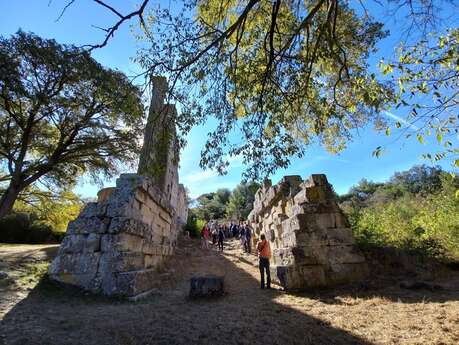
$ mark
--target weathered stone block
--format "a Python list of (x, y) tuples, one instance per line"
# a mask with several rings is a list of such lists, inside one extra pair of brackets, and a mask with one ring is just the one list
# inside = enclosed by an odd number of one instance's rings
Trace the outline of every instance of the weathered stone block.
[(109, 188), (104, 188), (100, 190), (97, 194), (97, 201), (99, 204), (108, 200), (110, 200), (109, 199), (115, 190), (115, 188), (111, 187), (107, 187)]
[(326, 286), (327, 284), (326, 275), (325, 277), (324, 267), (321, 265), (313, 265), (309, 266), (302, 266), (300, 269), (304, 283), (306, 287), (317, 287)]
[(108, 227), (110, 223), (110, 218), (100, 218), (93, 216), (94, 217), (83, 218), (79, 218), (69, 223), (67, 230), (67, 235), (74, 235), (81, 234), (96, 233), (101, 234), (107, 232)]
[(113, 234), (122, 233), (126, 233), (139, 236), (140, 237), (144, 237), (150, 232), (149, 225), (139, 220), (125, 217), (117, 217), (113, 218), (108, 229), (108, 232)]
[(74, 253), (72, 254), (62, 254), (57, 256), (50, 266), (49, 272), (52, 276), (60, 273), (91, 274), (96, 274), (97, 270), (97, 266), (99, 262), (100, 258), (100, 253)]
[(99, 270), (102, 272), (120, 272), (135, 271), (140, 270), (144, 268), (144, 256), (142, 253), (122, 252), (106, 252), (101, 254), (99, 265), (100, 265)]
[(354, 245), (339, 245), (337, 246), (331, 246), (323, 247), (323, 251), (325, 256), (327, 257), (331, 265), (336, 263), (343, 264), (351, 264), (364, 263), (365, 259), (358, 248)]
[(102, 235), (101, 240), (101, 250), (104, 252), (111, 252), (115, 251), (124, 252), (130, 251), (131, 252), (142, 252), (143, 245), (145, 240), (141, 237), (127, 233), (120, 233), (118, 234), (108, 234)]
[(329, 269), (326, 273), (327, 282), (331, 285), (343, 284), (364, 279), (368, 274), (368, 268), (365, 262), (350, 264), (345, 264), (335, 263), (331, 264)]
[(190, 289), (189, 296), (190, 298), (205, 297), (213, 297), (220, 296), (224, 295), (224, 277), (220, 276), (207, 276), (205, 277), (195, 277), (191, 278), (190, 283)]
[(152, 268), (156, 268), (156, 269), (160, 268), (163, 261), (163, 256), (157, 255), (145, 255), (144, 260), (144, 267), (147, 269)]

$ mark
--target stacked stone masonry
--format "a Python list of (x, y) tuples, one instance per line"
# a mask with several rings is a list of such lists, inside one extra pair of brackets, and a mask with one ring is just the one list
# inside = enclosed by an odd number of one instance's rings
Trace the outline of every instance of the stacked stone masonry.
[[(158, 148), (151, 145), (150, 140), (158, 129), (150, 123), (146, 128), (144, 147), (137, 174), (123, 174), (116, 180), (116, 187), (102, 189), (98, 194), (98, 200), (87, 204), (76, 220), (70, 223), (57, 255), (50, 267), (49, 272), (52, 279), (65, 283), (76, 285), (96, 293), (133, 297), (144, 295), (153, 290), (161, 283), (158, 276), (165, 262), (174, 252), (179, 231), (186, 222), (188, 210), (185, 187), (178, 182), (178, 160), (176, 147), (166, 147), (164, 152), (151, 152)], [(161, 117), (165, 119), (168, 115), (154, 116), (156, 112), (172, 107), (163, 107), (164, 93), (159, 93), (160, 100), (154, 97), (151, 104), (149, 120)], [(176, 145), (175, 130), (168, 134), (172, 139), (168, 142), (170, 146)], [(167, 158), (167, 162), (158, 162), (154, 154)], [(157, 78), (159, 85), (164, 87), (165, 79)], [(165, 164), (159, 169), (150, 167), (154, 164)], [(148, 174), (159, 171), (161, 176)], [(175, 109), (169, 115), (176, 116)]]
[(277, 185), (272, 186), (270, 180), (266, 180), (255, 196), (254, 207), (248, 218), (257, 239), (262, 232), (270, 242), (271, 250), (271, 275), (273, 279), (288, 289), (301, 289), (330, 286), (358, 281), (365, 277), (368, 271), (365, 259), (357, 247), (347, 220), (336, 202), (332, 188), (325, 175), (311, 175), (308, 180), (303, 181), (300, 176), (286, 176)]

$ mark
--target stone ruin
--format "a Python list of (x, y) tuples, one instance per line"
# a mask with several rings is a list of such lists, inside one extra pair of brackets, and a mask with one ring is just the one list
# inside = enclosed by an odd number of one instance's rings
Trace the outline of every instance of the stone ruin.
[(272, 186), (270, 180), (266, 180), (255, 196), (254, 207), (248, 218), (256, 238), (264, 233), (271, 246), (271, 279), (277, 282), (287, 289), (301, 289), (331, 286), (341, 284), (349, 283), (360, 280), (367, 275), (368, 269), (364, 257), (357, 247), (347, 220), (335, 200), (334, 192), (325, 175), (310, 175), (309, 180), (303, 181), (300, 176), (285, 176), (277, 185)]
[(57, 256), (52, 263), (49, 270), (50, 277), (57, 281), (78, 286), (93, 292), (135, 298), (148, 294), (160, 283), (158, 275), (164, 263), (174, 252), (176, 246), (178, 233), (187, 219), (187, 200), (185, 188), (178, 181), (178, 166), (179, 154), (175, 129), (176, 110), (174, 105), (164, 103), (168, 83), (164, 77), (154, 77), (152, 97), (137, 174), (123, 174), (116, 180), (116, 187), (102, 189), (98, 194), (98, 200), (87, 204), (77, 218), (69, 224)]

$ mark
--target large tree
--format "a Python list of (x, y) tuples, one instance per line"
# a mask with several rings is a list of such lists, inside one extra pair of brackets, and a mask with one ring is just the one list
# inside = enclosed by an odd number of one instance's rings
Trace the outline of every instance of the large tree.
[(21, 191), (40, 180), (48, 186), (71, 186), (81, 174), (88, 173), (97, 176), (102, 173), (109, 176), (116, 172), (121, 163), (131, 162), (139, 151), (139, 137), (142, 133), (143, 108), (140, 90), (131, 84), (125, 74), (102, 67), (87, 52), (73, 46), (60, 45), (55, 41), (41, 38), (33, 34), (20, 32), (9, 38), (0, 38), (0, 187), (4, 188), (0, 201), (0, 217), (10, 212)]
[(368, 71), (367, 58), (374, 51), (376, 42), (385, 35), (381, 24), (366, 16), (360, 16), (345, 3), (336, 0), (276, 1), (263, 0), (227, 1), (204, 0), (200, 1), (185, 1), (183, 9), (196, 8), (195, 17), (186, 14), (173, 16), (162, 9), (148, 17), (146, 37), (151, 47), (140, 51), (137, 60), (149, 73), (169, 74), (172, 86), (171, 96), (181, 103), (182, 112), (177, 124), (185, 135), (191, 126), (205, 121), (210, 114), (219, 123), (209, 137), (202, 154), (201, 165), (224, 172), (231, 156), (242, 156), (249, 168), (245, 177), (257, 179), (270, 174), (279, 167), (286, 167), (294, 155), (302, 156), (310, 142), (318, 141), (333, 152), (342, 150), (351, 136), (351, 131), (377, 119), (384, 103), (391, 94), (391, 88), (378, 82), (373, 74)]
[[(115, 18), (113, 24), (104, 28), (105, 36), (101, 42), (89, 44), (89, 49), (104, 47), (122, 25), (136, 17), (151, 47), (140, 52), (137, 59), (145, 68), (147, 77), (151, 72), (168, 74), (172, 82), (171, 96), (182, 103), (182, 117), (177, 121), (184, 138), (192, 126), (214, 116), (219, 124), (211, 135), (202, 153), (201, 167), (217, 168), (223, 173), (231, 155), (242, 154), (250, 168), (247, 175), (254, 177), (271, 173), (277, 168), (288, 166), (291, 155), (304, 155), (309, 143), (317, 140), (333, 152), (341, 150), (352, 137), (353, 130), (371, 122), (390, 135), (390, 126), (378, 115), (393, 102), (406, 117), (394, 125), (408, 133), (416, 130), (416, 138), (422, 143), (432, 133), (446, 148), (434, 155), (426, 154), (427, 159), (440, 160), (449, 155), (459, 167), (457, 139), (457, 88), (459, 81), (457, 70), (457, 0), (380, 0), (352, 2), (345, 0), (184, 0), (162, 7), (151, 0), (139, 0), (137, 9), (126, 13), (110, 0), (93, 0), (93, 4), (111, 12)], [(372, 15), (396, 28), (391, 34), (402, 43), (395, 61), (391, 51), (382, 65), (384, 74), (396, 70), (393, 80), (369, 73), (366, 58), (374, 51), (375, 43), (386, 34), (381, 30), (382, 24), (372, 21)], [(148, 6), (154, 4), (156, 9), (145, 19)], [(61, 15), (75, 1), (69, 0)], [(379, 155), (383, 147), (378, 147), (373, 154)], [(235, 136), (246, 140), (231, 141)], [(431, 32), (436, 32), (436, 40), (432, 39)]]

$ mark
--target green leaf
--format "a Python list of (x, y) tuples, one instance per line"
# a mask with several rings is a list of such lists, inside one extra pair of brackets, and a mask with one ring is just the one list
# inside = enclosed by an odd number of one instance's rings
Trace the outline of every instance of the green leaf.
[(423, 134), (419, 134), (418, 132), (417, 137), (418, 141), (422, 144), (424, 143), (424, 139), (422, 135)]
[(438, 132), (436, 137), (439, 144), (440, 142), (441, 144), (443, 137), (440, 133), (439, 134)]

